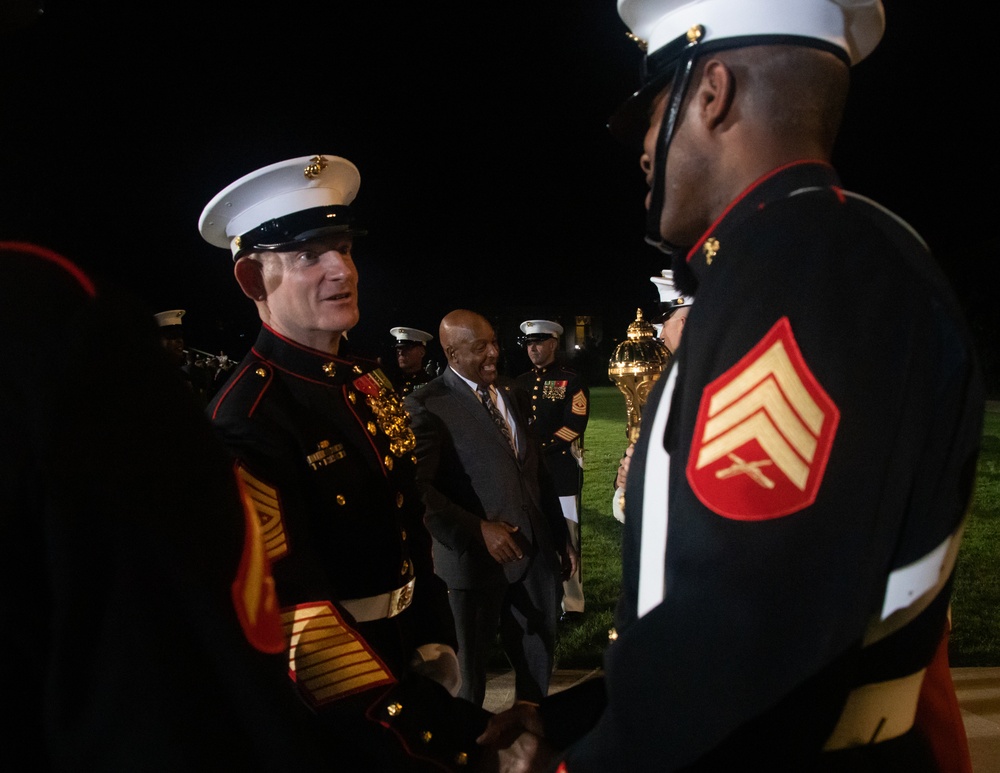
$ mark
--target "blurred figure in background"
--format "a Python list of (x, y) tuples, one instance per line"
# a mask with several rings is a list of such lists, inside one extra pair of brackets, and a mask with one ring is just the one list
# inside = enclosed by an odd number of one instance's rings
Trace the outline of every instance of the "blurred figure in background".
[(182, 309), (171, 310), (158, 312), (154, 316), (158, 325), (161, 343), (166, 351), (171, 362), (179, 369), (187, 363), (187, 354), (185, 350), (185, 340), (182, 319), (186, 312)]
[(431, 334), (418, 329), (400, 326), (391, 329), (390, 333), (395, 339), (394, 349), (396, 361), (393, 380), (401, 396), (405, 396), (415, 389), (427, 383), (435, 374), (428, 372), (424, 362), (427, 355), (427, 343), (434, 338)]
[[(4, 492), (2, 516), (5, 534), (14, 546), (1, 564), (0, 616), (7, 622), (0, 660), (7, 712), (0, 735), (8, 759), (40, 771), (241, 769), (245, 770), (314, 769), (327, 757), (330, 730), (321, 737), (308, 711), (288, 686), (283, 655), (285, 643), (255, 511), (209, 423), (174, 374), (151, 315), (135, 298), (97, 282), (63, 256), (34, 244), (4, 242), (0, 244), (0, 266), (5, 276), (0, 319), (6, 331), (0, 349), (5, 366), (0, 373), (0, 479)], [(118, 374), (111, 383), (98, 361)], [(47, 354), (58, 340), (57, 357)]]
[(668, 269), (661, 272), (660, 276), (651, 277), (650, 280), (657, 288), (659, 298), (658, 303), (658, 312), (650, 320), (657, 330), (659, 338), (663, 341), (672, 356), (675, 354), (680, 344), (684, 326), (687, 320), (693, 298), (682, 293), (676, 286), (673, 275), (673, 271)]

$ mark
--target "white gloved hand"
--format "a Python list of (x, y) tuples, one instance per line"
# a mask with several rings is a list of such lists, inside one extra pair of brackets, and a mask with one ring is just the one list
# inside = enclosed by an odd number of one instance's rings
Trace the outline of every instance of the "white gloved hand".
[(438, 682), (454, 697), (458, 695), (462, 682), (460, 668), (455, 651), (448, 645), (437, 643), (423, 644), (415, 650), (410, 666), (414, 672)]
[(625, 523), (624, 502), (624, 497), (625, 491), (624, 487), (618, 487), (613, 494), (612, 507), (612, 513), (616, 520), (621, 523)]

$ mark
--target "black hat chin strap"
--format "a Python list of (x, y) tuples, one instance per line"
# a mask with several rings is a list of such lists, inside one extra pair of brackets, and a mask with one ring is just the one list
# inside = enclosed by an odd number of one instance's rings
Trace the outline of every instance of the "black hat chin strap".
[(668, 151), (674, 135), (684, 97), (689, 86), (698, 47), (698, 39), (689, 43), (681, 54), (674, 73), (669, 100), (657, 138), (653, 163), (653, 174), (650, 205), (647, 214), (645, 241), (670, 256), (682, 251), (686, 252), (685, 248), (672, 244), (664, 240), (660, 232), (660, 225), (666, 193), (665, 186), (665, 170)]

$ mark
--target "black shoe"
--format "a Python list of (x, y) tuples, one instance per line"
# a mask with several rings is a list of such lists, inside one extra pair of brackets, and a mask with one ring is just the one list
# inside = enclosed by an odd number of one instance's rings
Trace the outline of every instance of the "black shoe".
[(563, 624), (568, 624), (577, 623), (581, 621), (583, 617), (583, 612), (573, 611), (568, 611), (563, 613), (559, 619), (559, 622)]

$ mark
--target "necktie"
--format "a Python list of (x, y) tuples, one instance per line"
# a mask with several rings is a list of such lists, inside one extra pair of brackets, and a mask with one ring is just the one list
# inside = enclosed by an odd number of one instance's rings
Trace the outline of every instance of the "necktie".
[(488, 387), (484, 387), (477, 390), (482, 402), (493, 421), (501, 432), (513, 450), (516, 450), (511, 434), (510, 429), (495, 403)]

